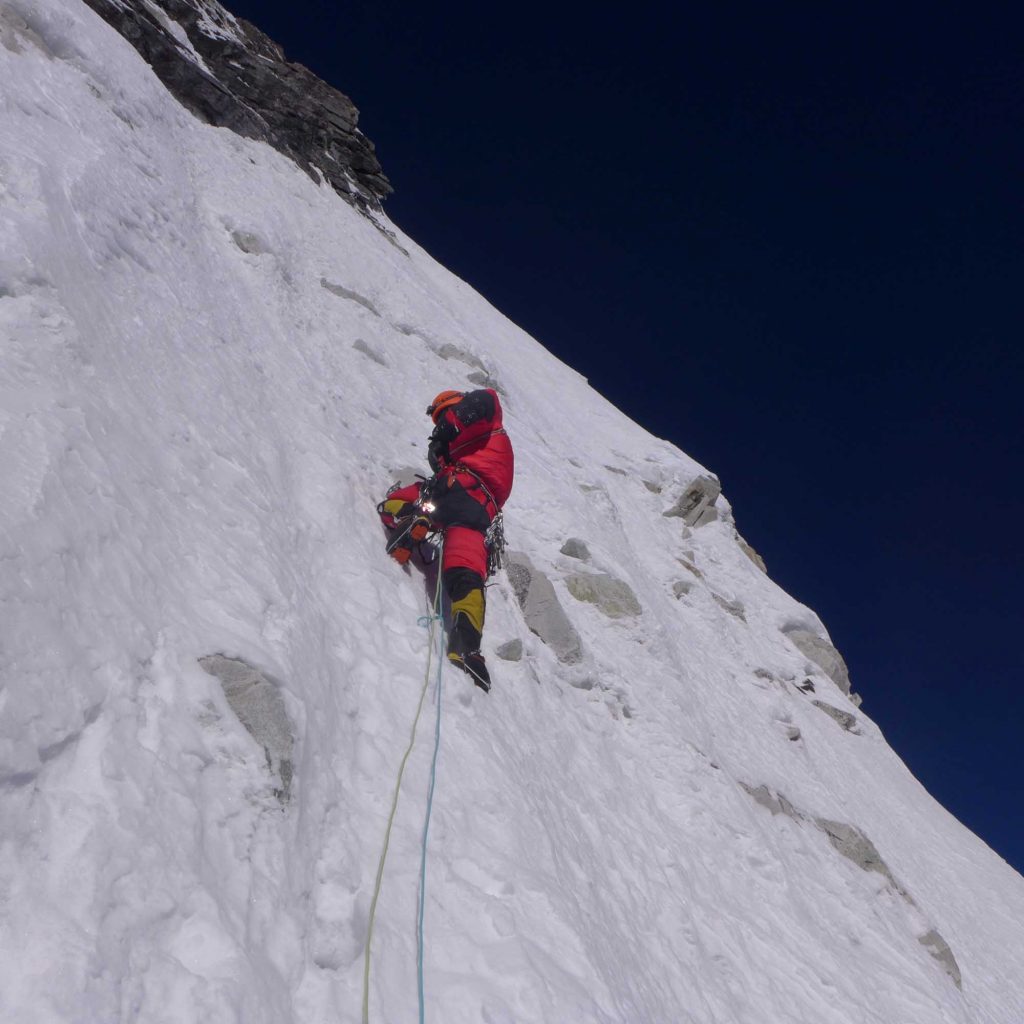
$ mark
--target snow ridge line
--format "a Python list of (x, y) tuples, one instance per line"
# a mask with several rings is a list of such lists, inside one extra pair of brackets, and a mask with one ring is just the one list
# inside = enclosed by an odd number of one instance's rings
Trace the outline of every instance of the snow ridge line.
[[(381, 889), (384, 870), (405, 769), (415, 744), (418, 724), (429, 684), (435, 636), (437, 632), (437, 623), (441, 617), (441, 589), (442, 575), (438, 567), (437, 582), (431, 615), (420, 617), (418, 625), (426, 625), (430, 630), (426, 671), (410, 733), (410, 739), (399, 766), (394, 792), (375, 880), (375, 884), (369, 912), (364, 957), (362, 1019), (363, 1024), (369, 1024), (369, 985), (372, 939), (377, 905)], [(422, 942), (420, 941), (418, 956), (420, 1003), (420, 1020), (423, 1021), (422, 980)], [(429, 811), (432, 800), (434, 771), (432, 766), (430, 796), (428, 802), (428, 814), (424, 830), (424, 861), (425, 857), (426, 830), (429, 825)], [(439, 567), (443, 551), (443, 536), (436, 560)], [(422, 900), (423, 892), (421, 875), (420, 909), (422, 914)], [(440, 715), (440, 691), (437, 711)], [(418, 925), (423, 920), (419, 916)]]

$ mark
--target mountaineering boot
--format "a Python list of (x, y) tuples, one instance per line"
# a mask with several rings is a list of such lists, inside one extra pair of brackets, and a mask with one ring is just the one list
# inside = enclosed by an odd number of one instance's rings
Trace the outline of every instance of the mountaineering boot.
[(423, 515), (417, 515), (413, 520), (409, 528), (409, 534), (412, 540), (418, 543), (424, 540), (427, 536), (431, 529), (432, 525), (429, 519)]
[(478, 575), (460, 570), (466, 574), (456, 581), (451, 598), (451, 618), (452, 624), (449, 636), (448, 657), (452, 663), (471, 676), (475, 684), (486, 692), (490, 690), (490, 679), (485, 660), (480, 652), (485, 610), (485, 601), (482, 581)]
[(430, 520), (425, 515), (413, 515), (400, 518), (396, 523), (394, 532), (387, 545), (386, 552), (400, 564), (404, 565), (411, 556), (414, 545), (419, 543), (426, 538), (432, 527)]
[(396, 561), (402, 565), (406, 564), (411, 557), (413, 544), (408, 529), (397, 529), (389, 539), (386, 548), (387, 553)]
[(482, 689), (486, 693), (490, 691), (491, 681), (484, 657), (478, 650), (461, 655), (450, 651), (448, 657), (451, 663), (465, 672), (471, 677), (475, 685)]
[(479, 650), (482, 637), (483, 615), (483, 589), (479, 587), (469, 592), (465, 597), (451, 602), (451, 627), (448, 646), (450, 652), (460, 656)]

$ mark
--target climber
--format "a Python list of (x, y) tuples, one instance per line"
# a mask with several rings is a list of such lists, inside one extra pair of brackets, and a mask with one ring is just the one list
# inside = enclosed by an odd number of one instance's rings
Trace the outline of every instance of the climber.
[(401, 565), (408, 561), (415, 546), (434, 530), (444, 531), (442, 582), (451, 605), (451, 627), (448, 640), (448, 659), (471, 676), (475, 684), (486, 692), (490, 689), (490, 676), (480, 648), (485, 614), (484, 582), (488, 574), (487, 531), (510, 494), (514, 472), (513, 447), (502, 425), (502, 409), (495, 389), (483, 389), (466, 392), (447, 390), (438, 394), (426, 411), (435, 425), (428, 444), (428, 460), (434, 476), (427, 481), (392, 490), (377, 508), (382, 520), (392, 531), (387, 550)]

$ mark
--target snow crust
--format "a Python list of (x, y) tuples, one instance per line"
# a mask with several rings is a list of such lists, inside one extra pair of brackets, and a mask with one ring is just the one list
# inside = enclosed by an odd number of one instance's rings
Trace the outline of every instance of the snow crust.
[[(130, 46), (76, 0), (4, 0), (0, 8), (0, 603), (0, 1019), (11, 1024), (117, 1021), (278, 1024), (358, 1020), (367, 912), (394, 779), (425, 668), (424, 581), (386, 560), (373, 505), (398, 474), (425, 467), (426, 402), (440, 389), (497, 380), (519, 463), (506, 520), (510, 543), (547, 576), (582, 641), (582, 660), (563, 665), (527, 625), (507, 579), (491, 589), (485, 651), (519, 639), (522, 661), (490, 659), (497, 681), (490, 697), (449, 673), (429, 863), (425, 959), (427, 1019), (449, 1023), (655, 1024), (1019, 1024), (1024, 1018), (1024, 880), (929, 797), (870, 721), (782, 632), (826, 633), (815, 615), (776, 587), (741, 550), (724, 497), (713, 520), (693, 530), (666, 513), (706, 469), (631, 421), (391, 225), (390, 236), (269, 148), (197, 122), (173, 100)], [(430, 747), (428, 736), (410, 759), (381, 898), (373, 950), (371, 1020), (415, 1019), (415, 919), (419, 848)], [(291, 799), (200, 657), (240, 658), (276, 686), (294, 731)], [(643, 611), (614, 619), (570, 594), (565, 578), (588, 570), (627, 583)], [(884, 860), (885, 872), (838, 848), (847, 833)], [(810, 678), (815, 699), (857, 718), (849, 732), (798, 687)], [(956, 959), (960, 989), (935, 953), (937, 933)], [(568, 538), (583, 540), (589, 563), (560, 553)]]

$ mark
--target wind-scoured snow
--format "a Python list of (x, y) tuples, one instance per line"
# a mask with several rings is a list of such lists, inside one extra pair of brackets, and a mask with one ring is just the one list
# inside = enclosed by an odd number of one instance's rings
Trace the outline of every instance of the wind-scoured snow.
[[(490, 591), (485, 647), (497, 681), (489, 697), (448, 671), (428, 873), (425, 958), (427, 1020), (459, 1024), (1019, 1024), (1024, 1018), (1024, 880), (926, 794), (868, 718), (786, 634), (826, 635), (816, 615), (777, 588), (743, 550), (724, 497), (692, 529), (672, 510), (705, 469), (625, 416), (386, 221), (378, 226), (270, 148), (198, 122), (172, 99), (132, 47), (76, 0), (1, 0), (0, 38), (0, 1019), (11, 1024), (136, 1021), (152, 1024), (309, 1024), (359, 1020), (367, 916), (392, 790), (427, 662), (424, 577), (389, 562), (373, 507), (393, 480), (425, 466), (426, 404), (438, 390), (497, 382), (517, 453), (518, 478), (505, 515), (510, 545), (548, 579), (582, 646), (580, 660), (561, 662), (527, 621), (506, 575)], [(378, 911), (371, 974), (371, 1020), (392, 1023), (416, 1018), (416, 896), (431, 740), (425, 728), (407, 769)], [(291, 785), (201, 662), (251, 672), (272, 731), (290, 727)], [(520, 661), (494, 655), (518, 639)], [(871, 682), (852, 671), (870, 709)]]

